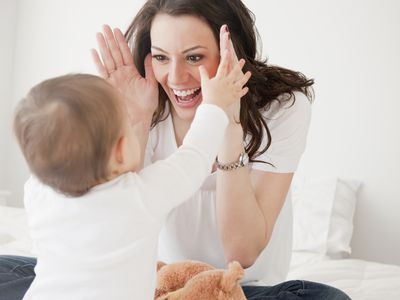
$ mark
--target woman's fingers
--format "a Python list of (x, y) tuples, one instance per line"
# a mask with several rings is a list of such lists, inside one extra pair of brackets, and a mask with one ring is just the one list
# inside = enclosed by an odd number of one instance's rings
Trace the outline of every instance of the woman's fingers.
[(103, 25), (103, 30), (106, 42), (112, 58), (115, 64), (116, 68), (120, 67), (120, 66), (124, 65), (123, 59), (121, 53), (119, 46), (117, 43), (112, 30), (111, 29), (109, 25)]
[(228, 74), (229, 70), (229, 66), (230, 54), (228, 49), (225, 49), (221, 57), (221, 60), (217, 70), (216, 77), (226, 76)]
[(238, 58), (234, 48), (233, 43), (231, 39), (229, 39), (228, 42), (228, 49), (230, 50), (231, 54), (231, 59), (232, 65), (236, 64), (238, 62)]
[(99, 47), (101, 58), (103, 62), (103, 64), (108, 74), (112, 73), (116, 68), (114, 61), (111, 54), (104, 37), (102, 33), (97, 33), (96, 36), (97, 42)]
[(108, 73), (102, 62), (98, 53), (95, 49), (92, 49), (90, 50), (92, 58), (95, 64), (97, 70), (100, 76), (104, 78), (104, 79), (108, 78)]
[(146, 80), (149, 80), (154, 83), (156, 80), (154, 72), (152, 66), (152, 57), (150, 52), (146, 57), (145, 60), (144, 64), (145, 70), (145, 76)]
[(229, 50), (230, 56), (229, 63), (230, 67), (229, 70), (239, 62), (239, 60), (236, 54), (233, 44), (232, 40), (230, 37), (229, 29), (227, 25), (226, 24), (221, 26), (220, 33), (220, 50), (221, 56), (222, 58), (222, 54), (226, 49)]
[[(131, 67), (133, 71), (133, 76), (140, 76), (134, 64), (133, 58), (129, 47), (120, 29), (116, 28), (113, 31), (108, 25), (104, 25), (103, 28), (104, 33), (97, 33), (96, 36), (100, 54), (94, 49), (91, 50), (93, 59), (100, 75), (104, 78), (108, 78), (112, 72), (116, 71), (119, 67), (127, 66)], [(150, 78), (154, 77), (153, 69), (145, 65), (146, 73), (150, 73)]]
[(116, 39), (118, 45), (121, 52), (122, 57), (123, 61), (124, 64), (130, 66), (130, 65), (134, 65), (134, 63), (131, 51), (126, 40), (124, 36), (119, 28), (115, 28), (114, 31), (114, 35)]
[(229, 33), (227, 25), (222, 25), (220, 29), (220, 55), (222, 59), (223, 54), (225, 51), (225, 50), (229, 49), (230, 45), (229, 44)]

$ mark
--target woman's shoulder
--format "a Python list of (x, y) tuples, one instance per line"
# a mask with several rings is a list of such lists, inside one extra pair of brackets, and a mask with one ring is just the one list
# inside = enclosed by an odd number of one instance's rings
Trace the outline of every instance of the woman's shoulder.
[[(311, 117), (311, 103), (304, 93), (294, 93), (294, 95), (287, 96), (283, 95), (281, 101), (274, 101), (269, 109), (266, 109), (262, 112), (271, 135), (271, 144), (267, 151), (256, 158), (258, 159), (273, 164), (273, 167), (267, 164), (257, 163), (253, 163), (253, 168), (265, 171), (284, 173), (294, 172), (297, 168), (301, 156), (304, 151)], [(268, 136), (265, 134), (260, 148), (263, 149), (268, 143)]]
[(311, 110), (311, 101), (304, 93), (300, 92), (295, 92), (292, 94), (286, 94), (280, 95), (277, 99), (272, 101), (270, 105), (261, 110), (263, 116), (267, 123), (279, 121), (287, 119), (297, 119), (304, 120), (310, 118)]
[(261, 109), (261, 112), (264, 118), (273, 120), (278, 118), (284, 115), (293, 114), (307, 114), (311, 109), (311, 102), (309, 98), (303, 93), (299, 92), (295, 92), (292, 94), (283, 94), (279, 96), (276, 100), (274, 100), (268, 105)]

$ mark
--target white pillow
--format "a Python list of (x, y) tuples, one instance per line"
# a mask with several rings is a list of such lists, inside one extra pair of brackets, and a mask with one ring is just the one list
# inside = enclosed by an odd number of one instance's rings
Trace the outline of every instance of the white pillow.
[(352, 237), (353, 229), (353, 218), (356, 204), (357, 192), (361, 183), (356, 180), (349, 180), (338, 178), (308, 178), (294, 177), (292, 185), (293, 219), (294, 232), (293, 230), (293, 251), (301, 251), (312, 252), (321, 255), (326, 255), (332, 258), (341, 258), (348, 257), (351, 252), (350, 242)]

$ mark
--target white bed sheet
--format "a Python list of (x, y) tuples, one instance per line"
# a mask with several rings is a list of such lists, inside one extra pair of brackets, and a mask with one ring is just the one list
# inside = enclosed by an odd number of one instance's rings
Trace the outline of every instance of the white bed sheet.
[[(382, 264), (362, 260), (348, 259), (332, 260), (326, 257), (319, 257), (312, 253), (296, 252), (293, 255), (291, 267), (288, 279), (300, 279), (324, 283), (338, 288), (344, 291), (354, 300), (379, 300), (388, 299), (395, 300), (400, 299), (400, 266)], [(27, 256), (31, 255), (32, 246), (29, 236), (26, 215), (24, 209), (7, 207), (0, 205), (0, 254), (26, 255)]]
[(354, 300), (378, 300), (389, 299), (394, 300), (400, 299), (400, 266), (384, 264), (369, 261), (354, 259), (339, 259), (335, 260), (324, 257), (318, 257), (310, 253), (294, 253), (288, 279), (300, 279), (318, 282), (330, 285), (340, 289), (345, 292)]
[(8, 207), (0, 205), (0, 254), (4, 254), (23, 255), (27, 256), (32, 255), (31, 252), (32, 244), (29, 235), (26, 214), (24, 209), (20, 208), (16, 208)]

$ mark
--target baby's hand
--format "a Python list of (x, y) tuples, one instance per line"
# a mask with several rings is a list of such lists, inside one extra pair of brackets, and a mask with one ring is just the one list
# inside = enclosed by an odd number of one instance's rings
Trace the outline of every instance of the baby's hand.
[(203, 103), (214, 104), (225, 110), (233, 103), (240, 100), (248, 91), (248, 87), (243, 87), (248, 81), (252, 74), (248, 71), (244, 75), (241, 71), (245, 63), (244, 59), (239, 60), (237, 64), (229, 71), (229, 61), (230, 55), (229, 50), (225, 50), (224, 54), (219, 65), (216, 75), (211, 80), (204, 66), (200, 66), (199, 68), (201, 80), (201, 87), (203, 99)]

